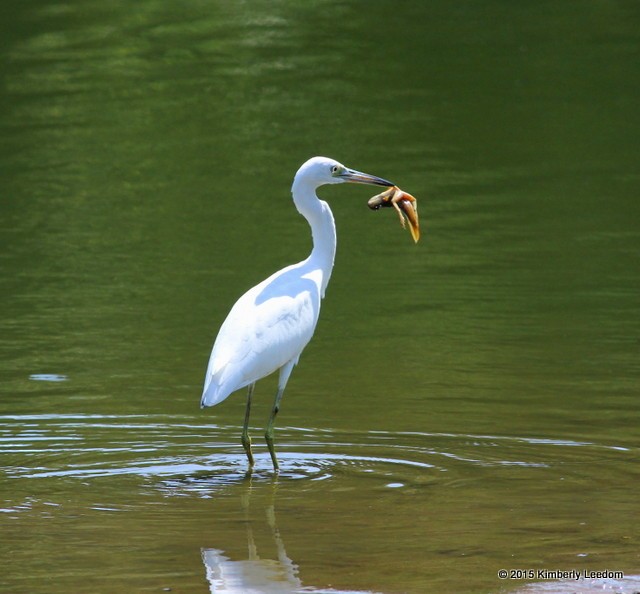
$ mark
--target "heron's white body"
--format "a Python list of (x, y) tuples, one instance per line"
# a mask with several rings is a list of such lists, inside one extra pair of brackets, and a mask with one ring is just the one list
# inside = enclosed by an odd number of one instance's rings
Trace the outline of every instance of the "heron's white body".
[(201, 406), (212, 406), (224, 400), (232, 393), (280, 369), (279, 385), (283, 388), (302, 351), (312, 337), (319, 317), (320, 305), (332, 272), (336, 248), (336, 234), (334, 218), (328, 204), (317, 197), (315, 191), (321, 183), (330, 183), (310, 175), (310, 170), (320, 158), (314, 158), (303, 165), (296, 175), (292, 188), (294, 202), (298, 210), (309, 222), (313, 238), (313, 249), (309, 257), (303, 261), (280, 270), (246, 292), (234, 305), (221, 327), (213, 347), (206, 374)]
[(312, 338), (319, 316), (321, 303), (332, 272), (336, 248), (336, 231), (333, 216), (328, 204), (317, 197), (316, 190), (321, 185), (347, 182), (371, 184), (392, 187), (392, 183), (380, 178), (349, 169), (334, 160), (323, 157), (314, 157), (303, 164), (295, 175), (292, 190), (294, 205), (310, 224), (314, 246), (309, 257), (301, 262), (282, 269), (248, 291), (236, 302), (221, 327), (213, 347), (208, 366), (200, 406), (212, 406), (226, 399), (233, 392), (248, 385), (247, 403), (241, 440), (251, 469), (254, 463), (248, 427), (254, 385), (260, 379), (279, 369), (278, 389), (265, 434), (268, 449), (276, 472), (279, 467), (274, 447), (274, 422), (287, 381), (304, 348)]

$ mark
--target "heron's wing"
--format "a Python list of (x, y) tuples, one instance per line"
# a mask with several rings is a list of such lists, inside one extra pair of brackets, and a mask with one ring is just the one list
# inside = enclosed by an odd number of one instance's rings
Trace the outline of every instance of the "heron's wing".
[(320, 303), (319, 285), (315, 280), (304, 276), (295, 265), (279, 272), (250, 290), (236, 302), (222, 326), (214, 344), (205, 381), (205, 393), (209, 392), (205, 404), (214, 404), (224, 399), (232, 392), (254, 382), (278, 369), (291, 360), (296, 360), (312, 336), (318, 318)]

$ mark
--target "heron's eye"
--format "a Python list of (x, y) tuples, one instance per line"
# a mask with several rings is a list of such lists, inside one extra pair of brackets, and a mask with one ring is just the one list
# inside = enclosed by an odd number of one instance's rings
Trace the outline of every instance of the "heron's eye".
[(338, 173), (340, 169), (338, 165), (333, 165), (331, 169), (331, 173), (334, 175)]

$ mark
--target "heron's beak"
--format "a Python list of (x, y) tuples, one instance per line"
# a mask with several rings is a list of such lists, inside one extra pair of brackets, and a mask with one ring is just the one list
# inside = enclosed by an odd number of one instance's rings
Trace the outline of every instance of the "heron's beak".
[(374, 185), (388, 187), (394, 186), (394, 184), (382, 178), (350, 169), (346, 169), (338, 175), (347, 182)]

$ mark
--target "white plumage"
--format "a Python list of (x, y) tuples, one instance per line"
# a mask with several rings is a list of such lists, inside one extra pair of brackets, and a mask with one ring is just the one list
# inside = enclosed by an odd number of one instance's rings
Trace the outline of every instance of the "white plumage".
[(317, 197), (316, 190), (320, 185), (349, 182), (391, 186), (391, 182), (349, 169), (334, 160), (323, 157), (314, 157), (302, 165), (296, 174), (292, 187), (293, 203), (310, 224), (313, 240), (313, 250), (307, 259), (278, 271), (248, 291), (235, 303), (221, 327), (213, 347), (205, 378), (201, 407), (212, 406), (221, 402), (233, 392), (244, 387), (249, 387), (242, 442), (252, 467), (253, 459), (248, 431), (248, 424), (253, 387), (258, 380), (280, 369), (278, 391), (265, 436), (276, 472), (278, 465), (273, 446), (273, 424), (286, 383), (304, 348), (312, 338), (320, 312), (320, 305), (332, 272), (336, 247), (336, 233), (334, 219), (328, 204)]

